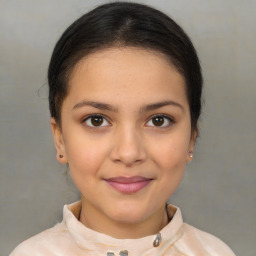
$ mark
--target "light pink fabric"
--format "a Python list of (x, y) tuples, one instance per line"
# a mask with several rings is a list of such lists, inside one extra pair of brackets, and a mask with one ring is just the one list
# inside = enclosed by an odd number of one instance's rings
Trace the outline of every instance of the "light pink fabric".
[(217, 238), (209, 234), (195, 228), (187, 224), (183, 223), (182, 216), (180, 210), (174, 206), (170, 205), (167, 206), (169, 218), (172, 218), (168, 225), (160, 231), (162, 239), (159, 247), (153, 247), (153, 242), (156, 238), (156, 235), (149, 236), (137, 239), (116, 239), (101, 233), (92, 230), (83, 225), (77, 218), (79, 215), (81, 207), (81, 202), (77, 202), (73, 204), (64, 206), (63, 215), (63, 221), (52, 228), (45, 231), (21, 243), (9, 256), (88, 256), (107, 256), (108, 251), (111, 255), (119, 256), (121, 251), (128, 250), (128, 256), (176, 256), (180, 255), (193, 256), (234, 256), (234, 254), (227, 245)]

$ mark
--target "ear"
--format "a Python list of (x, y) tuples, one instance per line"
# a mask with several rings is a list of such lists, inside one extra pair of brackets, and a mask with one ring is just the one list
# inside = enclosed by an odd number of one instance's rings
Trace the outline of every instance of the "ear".
[(56, 157), (59, 162), (63, 164), (66, 164), (67, 162), (67, 158), (65, 150), (65, 146), (61, 129), (57, 123), (55, 119), (56, 118), (51, 118), (51, 128), (54, 140), (56, 151)]
[(198, 129), (196, 128), (197, 129), (193, 129), (191, 133), (191, 137), (188, 151), (187, 158), (187, 163), (191, 161), (193, 158), (194, 151), (194, 147), (196, 140), (196, 139), (198, 135)]

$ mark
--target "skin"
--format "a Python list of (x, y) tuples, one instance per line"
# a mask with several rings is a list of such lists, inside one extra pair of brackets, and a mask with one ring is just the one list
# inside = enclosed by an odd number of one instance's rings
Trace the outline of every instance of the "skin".
[[(124, 48), (112, 48), (99, 51), (88, 56), (79, 62), (75, 68), (70, 79), (68, 96), (64, 99), (61, 111), (61, 130), (52, 117), (51, 123), (57, 154), (58, 161), (64, 164), (68, 163), (73, 180), (81, 193), (82, 207), (80, 221), (89, 228), (116, 238), (137, 238), (154, 234), (163, 228), (168, 222), (165, 206), (166, 202), (181, 182), (187, 162), (191, 160), (188, 152), (193, 150), (197, 131), (191, 132), (191, 124), (188, 101), (185, 91), (185, 84), (184, 79), (166, 57), (160, 53), (143, 49), (126, 47)], [(115, 189), (107, 183), (106, 178), (140, 176), (152, 179), (147, 186), (134, 193), (123, 193)], [(99, 114), (104, 118), (100, 126), (93, 126), (93, 119), (88, 116), (94, 114)], [(167, 101), (171, 104), (146, 108), (146, 106)], [(155, 115), (161, 116), (162, 123), (155, 125)], [(91, 102), (108, 104), (109, 109), (101, 105), (91, 104)], [(63, 154), (63, 158), (59, 158), (59, 154)], [(162, 117), (163, 114), (171, 118)]]

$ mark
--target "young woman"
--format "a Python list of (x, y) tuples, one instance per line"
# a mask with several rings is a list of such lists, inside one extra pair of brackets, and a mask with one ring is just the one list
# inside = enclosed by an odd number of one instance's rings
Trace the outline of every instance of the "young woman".
[(198, 58), (192, 43), (180, 27), (171, 19), (159, 11), (140, 4), (120, 2), (103, 5), (82, 16), (69, 27), (60, 38), (54, 50), (49, 67), (48, 78), (50, 88), (49, 97), (52, 130), (59, 163), (68, 164), (72, 179), (81, 193), (81, 201), (64, 207), (62, 223), (33, 237), (19, 245), (10, 256), (35, 255), (109, 255), (136, 255), (140, 256), (165, 255), (234, 255), (227, 245), (215, 237), (184, 223), (179, 208), (165, 203), (181, 182), (187, 163), (193, 159), (193, 150), (198, 131), (197, 124), (201, 108), (202, 77)]

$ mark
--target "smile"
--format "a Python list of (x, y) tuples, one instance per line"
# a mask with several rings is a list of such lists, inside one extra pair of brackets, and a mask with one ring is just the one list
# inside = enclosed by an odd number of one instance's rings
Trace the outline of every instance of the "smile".
[(135, 193), (141, 190), (149, 184), (152, 180), (152, 179), (147, 178), (139, 176), (135, 176), (133, 177), (128, 177), (130, 178), (124, 177), (118, 177), (107, 179), (105, 179), (106, 182), (115, 189), (120, 192), (126, 194), (130, 194)]

